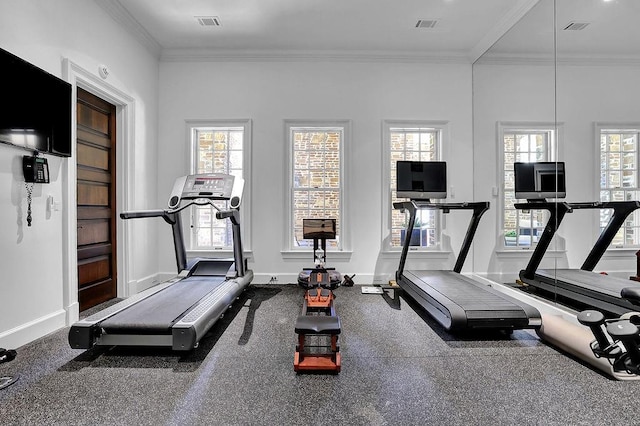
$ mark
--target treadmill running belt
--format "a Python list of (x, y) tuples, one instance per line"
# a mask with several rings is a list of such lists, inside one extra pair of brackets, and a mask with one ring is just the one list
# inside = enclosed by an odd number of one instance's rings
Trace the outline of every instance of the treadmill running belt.
[(489, 286), (481, 284), (468, 277), (452, 271), (429, 270), (425, 271), (405, 271), (399, 284), (438, 321), (449, 330), (459, 330), (477, 328), (504, 328), (509, 329), (532, 328), (539, 326), (540, 314), (535, 308)]
[(120, 333), (125, 334), (171, 334), (171, 327), (187, 310), (225, 281), (225, 277), (210, 277), (190, 277), (179, 281), (165, 289), (139, 302), (107, 319), (100, 324), (105, 331), (112, 334)]
[(473, 280), (463, 275), (450, 271), (410, 271), (418, 280), (412, 279), (412, 282), (426, 292), (433, 291), (429, 287), (437, 291), (451, 301), (462, 308), (466, 311), (473, 310), (477, 310), (481, 311), (520, 308), (504, 298), (488, 291), (490, 287), (483, 285), (476, 284)]
[(545, 278), (547, 282), (554, 283), (557, 279), (559, 285), (567, 284), (587, 289), (595, 292), (602, 293), (617, 298), (621, 298), (621, 290), (626, 287), (638, 286), (636, 282), (609, 275), (604, 275), (590, 271), (575, 269), (564, 269), (550, 270), (538, 269), (535, 274)]

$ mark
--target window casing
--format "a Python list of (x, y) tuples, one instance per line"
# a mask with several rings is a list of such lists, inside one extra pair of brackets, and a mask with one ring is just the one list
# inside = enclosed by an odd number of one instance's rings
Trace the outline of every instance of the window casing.
[[(622, 201), (639, 200), (640, 193), (638, 181), (639, 157), (638, 143), (640, 132), (640, 125), (627, 128), (618, 128), (611, 126), (597, 127), (599, 140), (600, 177), (599, 182), (599, 201)], [(640, 244), (640, 214), (637, 210), (629, 216), (613, 239), (611, 246), (617, 248), (637, 248)], [(599, 222), (600, 232), (604, 229), (610, 219), (612, 210), (600, 210)]]
[[(241, 221), (243, 236), (243, 248), (248, 249), (249, 245), (249, 221), (244, 219), (249, 217), (249, 197), (250, 168), (248, 164), (250, 156), (251, 124), (249, 120), (212, 121), (187, 121), (187, 128), (191, 149), (191, 173), (197, 174), (206, 173), (224, 173), (243, 178), (245, 182), (242, 204), (240, 208)], [(233, 247), (231, 222), (227, 220), (218, 220), (215, 216), (215, 208), (203, 206), (191, 206), (189, 241), (188, 245), (191, 251), (205, 251), (212, 250), (231, 251)], [(216, 206), (223, 209), (228, 207), (228, 201), (216, 201)]]
[(307, 248), (313, 244), (312, 240), (304, 239), (302, 226), (304, 218), (336, 218), (336, 239), (327, 241), (327, 250), (343, 250), (345, 246), (344, 229), (345, 223), (343, 194), (345, 185), (345, 178), (343, 168), (345, 149), (350, 133), (350, 123), (346, 121), (329, 122), (319, 121), (287, 121), (285, 124), (290, 157), (287, 183), (289, 196), (288, 223), (286, 227), (288, 244), (287, 250), (295, 250)]
[[(383, 126), (383, 138), (385, 170), (383, 187), (385, 192), (383, 196), (384, 203), (383, 210), (384, 214), (383, 221), (386, 225), (382, 235), (389, 235), (385, 240), (385, 250), (394, 251), (400, 250), (405, 239), (409, 215), (393, 208), (393, 202), (404, 200), (396, 197), (396, 163), (401, 160), (416, 161), (443, 161), (442, 153), (443, 139), (446, 134), (447, 122), (420, 121), (384, 121)], [(409, 236), (412, 250), (432, 251), (441, 249), (441, 212), (437, 210), (428, 210), (424, 209), (417, 212), (413, 235)]]
[(515, 189), (514, 162), (526, 162), (555, 161), (556, 132), (553, 126), (539, 125), (541, 126), (501, 126), (499, 134), (502, 157), (501, 178), (502, 185), (501, 192), (502, 216), (501, 220), (502, 232), (502, 248), (507, 249), (514, 249), (521, 250), (534, 248), (543, 231), (549, 216), (548, 212), (544, 210), (518, 210), (513, 206), (517, 202), (523, 202), (527, 200), (515, 200)]

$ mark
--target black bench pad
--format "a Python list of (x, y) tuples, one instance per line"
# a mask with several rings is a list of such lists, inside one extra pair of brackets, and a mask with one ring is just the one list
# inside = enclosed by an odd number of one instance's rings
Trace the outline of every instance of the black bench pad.
[(316, 315), (302, 315), (296, 320), (295, 331), (298, 334), (325, 334), (336, 335), (341, 333), (341, 323), (338, 316)]

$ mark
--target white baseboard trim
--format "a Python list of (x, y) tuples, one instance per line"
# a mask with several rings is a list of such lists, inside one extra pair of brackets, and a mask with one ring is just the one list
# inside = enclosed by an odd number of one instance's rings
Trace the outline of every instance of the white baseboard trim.
[[(284, 273), (279, 274), (277, 273), (270, 274), (260, 273), (256, 273), (252, 281), (252, 284), (297, 284), (298, 274)], [(353, 279), (356, 285), (361, 284), (367, 285), (376, 284), (388, 284), (388, 282), (391, 278), (386, 275), (362, 274), (357, 273)], [(353, 274), (349, 273), (350, 277)]]
[(137, 280), (133, 280), (128, 283), (129, 292), (128, 296), (134, 295), (151, 287), (167, 280), (174, 278), (177, 275), (174, 273), (164, 273), (160, 272)]
[(66, 322), (67, 314), (65, 310), (61, 309), (27, 323), (1, 333), (0, 334), (0, 347), (11, 349), (15, 349), (62, 328), (66, 326)]

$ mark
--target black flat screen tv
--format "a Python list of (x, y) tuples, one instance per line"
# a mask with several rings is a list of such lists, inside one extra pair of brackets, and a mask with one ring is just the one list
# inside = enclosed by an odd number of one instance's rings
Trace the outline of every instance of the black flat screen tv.
[(0, 101), (3, 111), (0, 115), (0, 142), (46, 153), (66, 157), (71, 155), (72, 88), (70, 84), (59, 78), (0, 48), (0, 68), (2, 72), (0, 80)]
[(531, 163), (519, 162), (514, 162), (515, 186), (515, 199), (542, 200), (549, 198), (566, 198), (565, 170), (565, 166), (564, 162), (535, 162)]
[(444, 199), (447, 195), (446, 162), (440, 161), (399, 161), (396, 163), (397, 179), (397, 197), (422, 200), (435, 199)]

